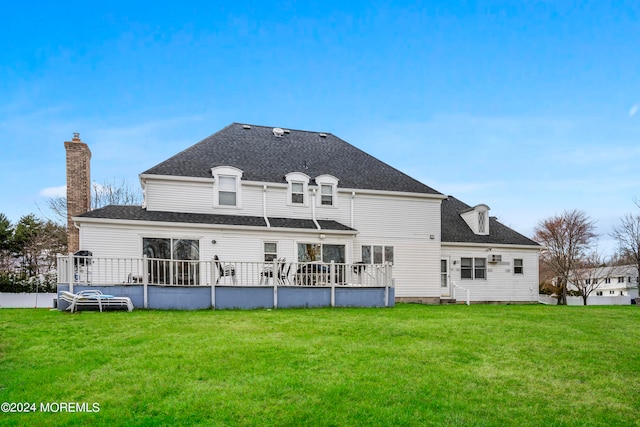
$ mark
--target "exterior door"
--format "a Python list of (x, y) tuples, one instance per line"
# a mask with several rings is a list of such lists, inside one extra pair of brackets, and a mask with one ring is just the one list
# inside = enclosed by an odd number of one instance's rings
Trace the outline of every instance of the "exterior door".
[(441, 279), (440, 283), (441, 289), (441, 296), (450, 296), (451, 294), (450, 288), (449, 265), (449, 259), (447, 258), (445, 259), (441, 259)]

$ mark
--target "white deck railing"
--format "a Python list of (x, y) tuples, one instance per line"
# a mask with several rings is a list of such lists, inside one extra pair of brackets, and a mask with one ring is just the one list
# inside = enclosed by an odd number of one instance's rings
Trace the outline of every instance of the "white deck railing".
[(213, 259), (209, 261), (183, 261), (147, 258), (106, 258), (65, 255), (59, 255), (57, 261), (58, 283), (101, 285), (130, 284), (189, 286), (260, 286), (264, 285), (291, 286), (347, 286), (378, 287), (393, 286), (391, 264), (305, 263), (275, 260), (271, 262), (227, 262)]

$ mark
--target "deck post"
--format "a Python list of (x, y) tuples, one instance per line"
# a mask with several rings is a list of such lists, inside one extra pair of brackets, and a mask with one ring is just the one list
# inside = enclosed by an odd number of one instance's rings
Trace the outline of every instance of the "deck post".
[(331, 307), (335, 307), (335, 276), (334, 278), (335, 270), (335, 264), (333, 260), (332, 259), (330, 266), (330, 273), (329, 271), (330, 276), (331, 296)]
[(215, 266), (214, 259), (212, 259), (211, 262), (210, 274), (211, 286), (211, 307), (214, 311), (215, 309), (216, 300), (215, 297)]
[(148, 283), (149, 275), (148, 268), (147, 255), (143, 255), (143, 306), (145, 309), (148, 308)]
[[(272, 259), (272, 273), (271, 277), (273, 289), (273, 308), (277, 310), (278, 304), (278, 284), (280, 277), (280, 265), (281, 259)], [(267, 278), (267, 284), (268, 282), (268, 276)]]
[(278, 291), (277, 289), (278, 287), (274, 280), (273, 287), (273, 303), (274, 309), (277, 309), (278, 305)]
[(73, 288), (75, 277), (75, 271), (74, 258), (73, 253), (70, 252), (67, 259), (68, 264), (68, 273), (69, 291), (70, 293), (74, 293)]

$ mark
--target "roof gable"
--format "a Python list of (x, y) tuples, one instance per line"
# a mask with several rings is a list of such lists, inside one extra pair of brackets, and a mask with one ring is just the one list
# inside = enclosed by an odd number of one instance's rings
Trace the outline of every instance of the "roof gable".
[(470, 206), (451, 196), (442, 201), (441, 210), (442, 232), (441, 242), (459, 243), (511, 244), (516, 245), (539, 246), (539, 244), (523, 235), (497, 221), (494, 217), (489, 217), (489, 233), (485, 235), (475, 233), (468, 225), (465, 221), (462, 215), (470, 210), (474, 210)]
[(210, 178), (212, 168), (220, 166), (231, 166), (244, 171), (243, 179), (249, 181), (286, 183), (285, 176), (291, 172), (301, 172), (313, 177), (324, 175), (332, 175), (338, 179), (342, 188), (346, 188), (436, 194), (440, 193), (359, 149), (332, 134), (295, 130), (288, 130), (283, 133), (277, 133), (270, 127), (247, 125), (233, 123), (216, 133), (144, 172), (143, 174)]

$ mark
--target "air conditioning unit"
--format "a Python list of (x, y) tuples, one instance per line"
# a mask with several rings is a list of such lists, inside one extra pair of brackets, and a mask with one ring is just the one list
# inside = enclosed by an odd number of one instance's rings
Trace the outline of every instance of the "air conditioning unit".
[(498, 263), (502, 261), (502, 257), (501, 255), (497, 255), (493, 254), (489, 256), (489, 263)]

